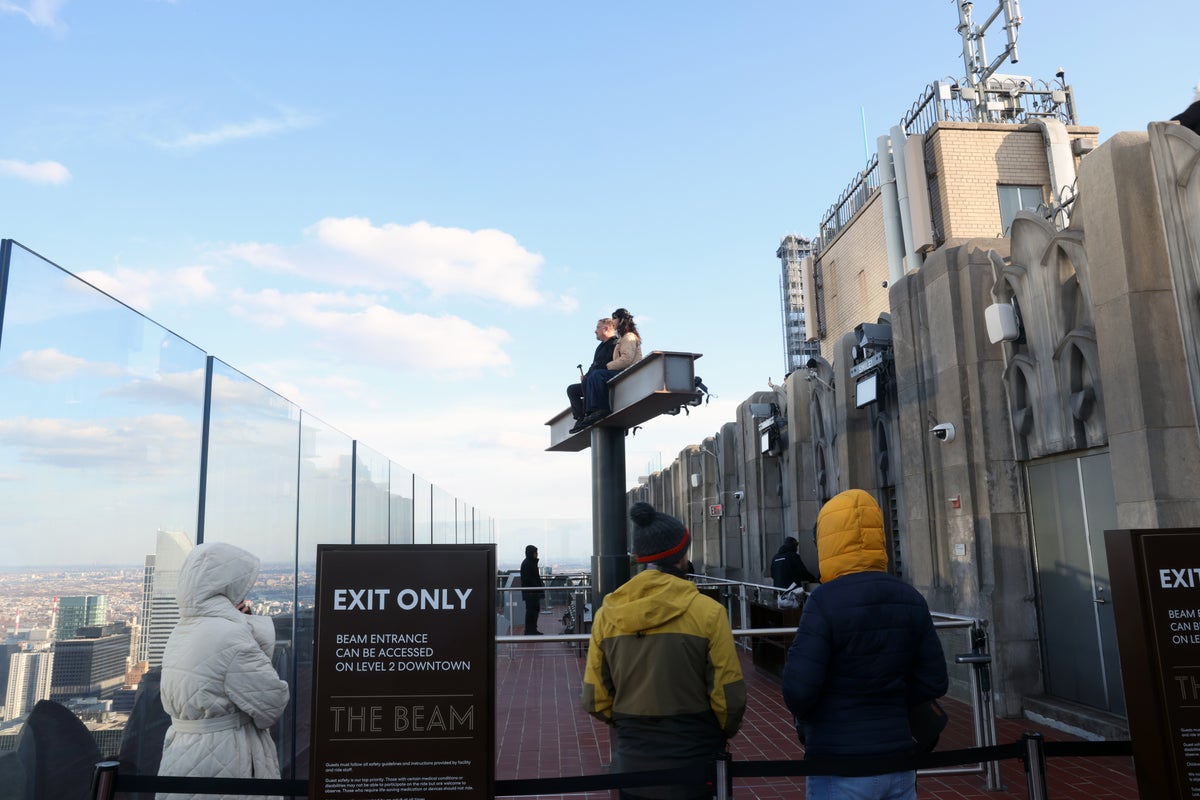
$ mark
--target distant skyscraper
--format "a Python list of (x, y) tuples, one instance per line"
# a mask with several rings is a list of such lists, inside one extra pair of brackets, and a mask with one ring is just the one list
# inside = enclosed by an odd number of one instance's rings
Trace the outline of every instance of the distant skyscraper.
[(96, 596), (68, 596), (59, 598), (56, 628), (56, 639), (60, 640), (76, 638), (78, 629), (87, 626), (101, 626), (107, 624), (108, 604), (108, 595), (98, 595)]
[(809, 334), (807, 330), (802, 274), (805, 260), (811, 260), (814, 253), (813, 242), (808, 239), (791, 234), (782, 239), (776, 253), (781, 262), (781, 274), (780, 287), (784, 350), (786, 363), (785, 375), (803, 366), (808, 356), (820, 354), (819, 342), (808, 343)]
[(130, 637), (129, 628), (123, 624), (80, 628), (78, 638), (57, 641), (54, 646), (54, 663), (49, 699), (61, 701), (79, 697), (111, 698), (124, 684)]
[(148, 662), (149, 656), (149, 632), (153, 601), (153, 584), (156, 562), (155, 554), (145, 555), (142, 592), (141, 630), (137, 640), (134, 656), (134, 662)]
[(5, 696), (5, 719), (14, 719), (29, 712), (39, 700), (49, 699), (52, 676), (53, 655), (49, 650), (15, 653), (10, 656), (8, 668), (8, 684)]
[(167, 639), (179, 619), (179, 612), (176, 595), (179, 572), (187, 555), (193, 547), (191, 539), (184, 533), (159, 530), (157, 534), (155, 555), (146, 557), (144, 585), (142, 639), (145, 648), (139, 647), (139, 660), (148, 661), (151, 668), (160, 666)]

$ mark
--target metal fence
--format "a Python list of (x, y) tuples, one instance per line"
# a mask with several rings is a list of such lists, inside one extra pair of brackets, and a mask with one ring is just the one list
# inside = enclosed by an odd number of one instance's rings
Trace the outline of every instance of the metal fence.
[[(907, 136), (924, 135), (938, 122), (958, 122), (1026, 124), (1040, 118), (1053, 118), (1067, 125), (1078, 125), (1073, 90), (1062, 78), (1053, 83), (1021, 76), (996, 75), (989, 78), (980, 86), (972, 87), (962, 81), (947, 79), (931, 82), (903, 116), (901, 122)], [(858, 211), (866, 205), (879, 187), (878, 158), (876, 153), (826, 211), (821, 220), (819, 239), (821, 246), (827, 246)]]
[[(1044, 800), (1048, 797), (1047, 760), (1053, 757), (1089, 758), (1133, 755), (1130, 740), (1103, 742), (1045, 742), (1039, 733), (1026, 733), (1023, 738), (1008, 744), (933, 753), (909, 757), (765, 761), (734, 761), (727, 755), (702, 768), (494, 781), (495, 797), (567, 794), (669, 784), (677, 786), (708, 786), (717, 800), (731, 798), (735, 778), (798, 777), (813, 775), (861, 776), (915, 769), (919, 772), (983, 761), (997, 767), (1001, 760), (1020, 759), (1025, 773), (1028, 800)], [(249, 796), (272, 796), (309, 797), (308, 780), (276, 780), (166, 777), (118, 774), (119, 762), (107, 761), (96, 764), (91, 789), (92, 800), (114, 800), (118, 792), (186, 792), (196, 794), (239, 794)]]

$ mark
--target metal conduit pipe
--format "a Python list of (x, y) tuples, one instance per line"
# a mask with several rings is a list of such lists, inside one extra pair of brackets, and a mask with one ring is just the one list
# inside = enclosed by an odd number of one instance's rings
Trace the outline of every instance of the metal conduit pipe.
[(902, 235), (900, 211), (893, 158), (889, 136), (879, 136), (877, 140), (878, 164), (886, 249), (888, 261), (889, 284), (893, 283), (903, 276), (904, 241)]
[[(1057, 206), (1064, 196), (1075, 185), (1076, 175), (1074, 156), (1071, 149), (1070, 137), (1065, 125), (1057, 119), (1040, 117), (1033, 120), (1041, 130), (1044, 141), (1050, 178), (1051, 194), (1051, 203)], [(1062, 209), (1058, 212), (1063, 215), (1063, 228), (1069, 225), (1070, 217), (1067, 209)]]
[(916, 251), (913, 234), (909, 201), (909, 192), (906, 167), (903, 152), (904, 143), (907, 138), (903, 126), (898, 124), (891, 128), (891, 139), (894, 152), (898, 152), (901, 156), (894, 159), (899, 210), (905, 255), (907, 262), (904, 269), (917, 269), (923, 264), (923, 257)]

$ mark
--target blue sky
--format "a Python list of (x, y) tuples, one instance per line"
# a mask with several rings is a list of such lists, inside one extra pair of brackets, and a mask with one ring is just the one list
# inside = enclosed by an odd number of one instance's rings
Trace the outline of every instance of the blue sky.
[[(864, 164), (863, 115), (872, 146), (934, 80), (964, 72), (954, 3), (478, 2), (303, 2), (0, 0), (4, 122), (0, 129), (0, 236), (18, 241), (91, 282), (433, 483), (503, 519), (584, 518), (590, 515), (589, 454), (548, 454), (546, 421), (566, 405), (564, 388), (594, 348), (594, 320), (621, 305), (633, 311), (644, 334), (644, 348), (703, 352), (696, 369), (718, 398), (691, 415), (654, 420), (626, 444), (630, 477), (719, 429), (741, 400), (783, 376), (775, 248), (786, 233), (815, 234), (821, 215)], [(1019, 62), (1000, 71), (1049, 79), (1062, 66), (1076, 93), (1081, 124), (1100, 126), (1102, 138), (1172, 116), (1189, 104), (1199, 77), (1193, 1), (1168, 0), (1122, 15), (1091, 3), (1025, 0)]]

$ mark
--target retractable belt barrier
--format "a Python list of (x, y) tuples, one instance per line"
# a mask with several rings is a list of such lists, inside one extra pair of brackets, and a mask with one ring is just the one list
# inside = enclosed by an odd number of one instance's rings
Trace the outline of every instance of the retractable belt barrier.
[[(1043, 742), (1039, 734), (1027, 734), (1024, 738), (1010, 744), (971, 748), (900, 757), (758, 761), (730, 761), (719, 771), (717, 760), (704, 767), (593, 775), (494, 781), (496, 797), (576, 793), (648, 786), (718, 785), (720, 772), (727, 770), (729, 778), (798, 777), (812, 775), (863, 776), (1021, 758), (1030, 778), (1030, 797), (1045, 797), (1044, 776), (1030, 761), (1054, 757), (1088, 758), (1093, 757), (1132, 756), (1132, 743), (1128, 740), (1093, 742)], [(238, 794), (252, 796), (308, 797), (308, 780), (233, 779), (130, 775), (117, 773), (119, 762), (107, 761), (96, 765), (92, 789), (93, 800), (113, 800), (117, 792), (182, 792), (196, 794)]]

